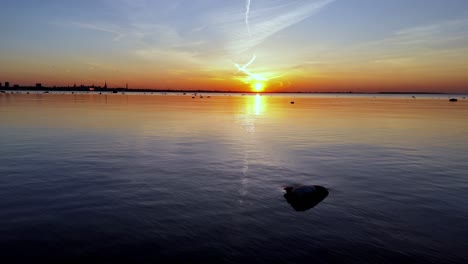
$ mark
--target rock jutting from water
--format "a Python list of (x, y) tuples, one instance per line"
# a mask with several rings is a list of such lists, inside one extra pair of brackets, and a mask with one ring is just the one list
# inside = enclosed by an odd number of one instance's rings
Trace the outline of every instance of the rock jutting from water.
[(324, 200), (328, 196), (329, 192), (326, 188), (321, 186), (314, 185), (312, 186), (286, 187), (283, 189), (287, 192), (284, 196), (287, 202), (297, 211), (306, 211), (314, 207)]

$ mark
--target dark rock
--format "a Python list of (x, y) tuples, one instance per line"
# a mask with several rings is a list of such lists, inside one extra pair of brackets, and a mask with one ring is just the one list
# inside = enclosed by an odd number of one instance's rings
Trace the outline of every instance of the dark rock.
[(313, 186), (287, 187), (285, 188), (286, 194), (284, 196), (287, 202), (297, 211), (306, 211), (314, 207), (324, 200), (328, 196), (329, 192), (325, 187), (315, 185)]

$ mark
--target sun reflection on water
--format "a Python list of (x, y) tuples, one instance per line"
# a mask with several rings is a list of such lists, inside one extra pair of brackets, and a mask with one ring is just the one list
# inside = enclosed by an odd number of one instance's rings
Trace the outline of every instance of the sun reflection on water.
[(255, 97), (255, 115), (261, 115), (263, 108), (263, 99), (261, 95), (259, 94), (258, 93)]

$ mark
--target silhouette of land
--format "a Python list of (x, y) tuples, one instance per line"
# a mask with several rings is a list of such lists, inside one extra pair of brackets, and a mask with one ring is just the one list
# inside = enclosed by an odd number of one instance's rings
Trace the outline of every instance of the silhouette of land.
[[(57, 86), (42, 86), (39, 82), (34, 86), (24, 86), (16, 84), (10, 85), (7, 81), (3, 85), (0, 81), (0, 90), (7, 91), (27, 91), (70, 92), (87, 92), (91, 91), (98, 92), (117, 92), (150, 93), (257, 93), (250, 90), (241, 90), (234, 91), (222, 90), (194, 89), (155, 89), (135, 88), (121, 87), (109, 88), (106, 82), (104, 86), (89, 85)], [(314, 91), (316, 92), (308, 91), (274, 91), (274, 93), (286, 93), (325, 94), (446, 94), (448, 93), (434, 92), (405, 92), (393, 91), (391, 92), (387, 91), (372, 93), (373, 92), (337, 91)]]

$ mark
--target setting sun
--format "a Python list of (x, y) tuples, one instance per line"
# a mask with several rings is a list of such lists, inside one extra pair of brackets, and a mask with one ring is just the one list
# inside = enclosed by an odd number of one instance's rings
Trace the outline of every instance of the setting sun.
[(256, 92), (262, 92), (264, 90), (265, 84), (260, 82), (257, 82), (253, 84), (253, 90)]

